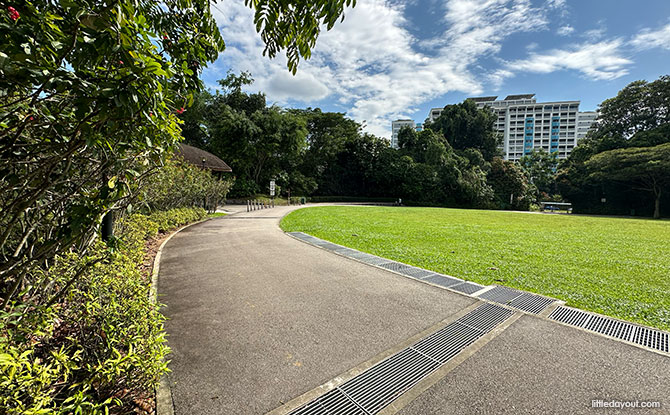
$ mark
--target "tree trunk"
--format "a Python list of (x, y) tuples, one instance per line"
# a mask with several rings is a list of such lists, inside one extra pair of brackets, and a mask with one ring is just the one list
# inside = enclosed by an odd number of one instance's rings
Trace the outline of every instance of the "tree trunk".
[(655, 219), (660, 219), (660, 202), (661, 194), (660, 192), (656, 195), (655, 204), (655, 205), (653, 217)]

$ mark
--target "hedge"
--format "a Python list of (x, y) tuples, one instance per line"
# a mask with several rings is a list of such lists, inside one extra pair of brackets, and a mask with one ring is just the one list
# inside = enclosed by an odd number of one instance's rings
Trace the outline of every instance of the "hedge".
[[(163, 325), (164, 318), (159, 312), (159, 306), (149, 299), (150, 280), (138, 267), (144, 257), (147, 240), (157, 235), (159, 231), (167, 231), (181, 225), (204, 218), (207, 213), (202, 209), (184, 208), (144, 215), (135, 214), (121, 220), (117, 229), (119, 238), (109, 245), (97, 240), (84, 257), (73, 251), (57, 257), (53, 263), (33, 271), (37, 288), (28, 286), (0, 315), (0, 414), (89, 414), (128, 413), (151, 402), (153, 391), (160, 376), (168, 370), (163, 359), (168, 352)], [(58, 293), (46, 297), (43, 292)], [(48, 285), (52, 290), (41, 289)]]

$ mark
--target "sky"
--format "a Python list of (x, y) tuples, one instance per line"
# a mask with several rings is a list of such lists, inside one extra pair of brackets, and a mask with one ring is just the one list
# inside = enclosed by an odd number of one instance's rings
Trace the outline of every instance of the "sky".
[(422, 123), (431, 108), (462, 102), (466, 97), (534, 93), (538, 101), (581, 100), (580, 111), (595, 110), (602, 101), (613, 96), (630, 82), (641, 79), (651, 81), (670, 72), (670, 0), (406, 0), (358, 0), (355, 7), (345, 10), (344, 20), (328, 31), (322, 30), (310, 60), (301, 60), (296, 76), (287, 71), (285, 55), (273, 59), (263, 56), (263, 44), (253, 25), (253, 11), (244, 6), (244, 0), (218, 0), (213, 11), (226, 44), (226, 50), (203, 73), (204, 82), (212, 91), (229, 70), (250, 72), (256, 82), (247, 91), (266, 93), (268, 103), (294, 108), (317, 107), (325, 111), (342, 112), (364, 125), (367, 132), (383, 137), (390, 137), (392, 120), (406, 117)]

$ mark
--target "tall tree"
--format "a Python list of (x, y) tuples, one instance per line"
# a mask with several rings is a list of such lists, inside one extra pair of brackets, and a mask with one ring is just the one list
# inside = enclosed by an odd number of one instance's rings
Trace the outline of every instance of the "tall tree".
[(520, 166), (524, 169), (528, 176), (531, 183), (537, 188), (538, 192), (550, 194), (555, 193), (555, 177), (558, 164), (558, 160), (555, 153), (550, 154), (542, 150), (534, 150), (529, 154), (523, 156), (519, 161)]
[(457, 151), (472, 148), (479, 150), (487, 161), (498, 155), (500, 151), (498, 147), (502, 142), (500, 135), (494, 128), (494, 124), (496, 117), (494, 113), (486, 108), (480, 110), (472, 100), (467, 100), (458, 104), (445, 106), (439, 118), (432, 123), (427, 123), (425, 127), (441, 133), (450, 145)]
[[(359, 135), (361, 128), (360, 124), (346, 117), (344, 113), (322, 112), (319, 108), (313, 109), (309, 108), (304, 110), (291, 110), (291, 112), (305, 120), (307, 131), (307, 146), (300, 167), (300, 172), (306, 177), (315, 179), (314, 188), (320, 194), (327, 193), (331, 187), (326, 181), (336, 178), (331, 172), (337, 161), (338, 154), (343, 151), (346, 142), (353, 140)], [(301, 189), (294, 187), (295, 190), (308, 190), (300, 185)]]
[[(203, 67), (216, 59), (224, 44), (207, 0), (142, 0), (57, 1), (36, 0), (19, 2), (0, 15), (0, 108), (0, 221), (0, 291), (6, 304), (21, 285), (27, 268), (74, 246), (87, 246), (102, 215), (128, 201), (134, 180), (149, 166), (157, 166), (179, 139), (178, 115), (185, 112), (202, 85), (199, 76)], [(247, 5), (255, 9), (256, 29), (261, 32), (269, 57), (286, 49), (288, 67), (295, 73), (299, 58), (309, 56), (322, 24), (330, 28), (353, 1), (329, 0), (317, 2), (302, 1), (289, 3), (266, 0), (248, 0)]]
[(634, 81), (621, 90), (616, 97), (605, 100), (600, 106), (597, 127), (593, 137), (612, 137), (616, 139), (629, 139), (639, 132), (648, 131), (670, 122), (670, 75), (665, 75), (652, 82), (641, 81)]
[(637, 189), (653, 193), (654, 199), (654, 218), (660, 218), (660, 204), (662, 193), (670, 188), (670, 142), (653, 147), (637, 147), (607, 151), (596, 155), (586, 162), (586, 166), (592, 178), (599, 180), (610, 180), (619, 181), (630, 185)]
[(504, 160), (499, 157), (495, 157), (490, 164), (490, 169), (487, 175), (487, 182), (493, 189), (495, 196), (495, 201), (496, 207), (505, 209), (528, 210), (531, 200), (529, 192), (530, 188), (526, 175), (522, 168), (516, 163)]

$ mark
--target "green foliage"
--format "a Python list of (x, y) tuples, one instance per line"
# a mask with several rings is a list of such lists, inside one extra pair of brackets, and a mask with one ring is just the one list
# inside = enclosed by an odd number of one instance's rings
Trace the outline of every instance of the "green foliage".
[(205, 126), (185, 136), (187, 142), (195, 144), (205, 142), (204, 148), (222, 158), (230, 165), (237, 177), (231, 193), (234, 197), (247, 196), (264, 191), (270, 180), (275, 179), (279, 185), (288, 189), (293, 182), (302, 181), (302, 185), (307, 188), (313, 187), (302, 177), (295, 175), (297, 165), (306, 146), (305, 138), (307, 134), (304, 118), (275, 106), (267, 107), (264, 95), (260, 93), (250, 94), (242, 91), (242, 87), (253, 82), (248, 73), (237, 75), (229, 73), (227, 78), (219, 81), (223, 89), (223, 93), (204, 98), (203, 118), (189, 121), (193, 125)]
[(670, 257), (666, 254), (670, 242), (670, 221), (594, 217), (573, 215), (551, 215), (510, 212), (450, 209), (386, 207), (327, 207), (304, 208), (293, 212), (282, 219), (281, 226), (284, 231), (301, 231), (340, 244), (405, 263), (484, 284), (501, 284), (565, 300), (569, 305), (649, 325), (666, 330), (670, 329)]
[(642, 190), (650, 192), (654, 195), (654, 218), (660, 218), (660, 200), (664, 189), (670, 188), (670, 143), (650, 147), (636, 147), (606, 151), (598, 154), (588, 160), (585, 165), (591, 177), (598, 181), (610, 180), (623, 182)]
[(517, 163), (506, 161), (498, 157), (492, 160), (487, 178), (488, 184), (494, 189), (495, 197), (495, 206), (500, 209), (525, 210), (529, 210), (531, 201), (530, 186), (523, 170)]
[[(600, 112), (596, 129), (591, 133), (574, 148), (568, 159), (560, 164), (557, 179), (558, 188), (563, 195), (573, 203), (575, 212), (621, 214), (654, 215), (667, 214), (667, 204), (660, 201), (670, 201), (670, 189), (667, 183), (651, 187), (647, 184), (640, 184), (647, 176), (644, 165), (635, 166), (627, 165), (625, 171), (626, 180), (617, 174), (597, 174), (595, 168), (617, 155), (629, 154), (618, 150), (643, 147), (651, 148), (670, 142), (670, 76), (666, 75), (653, 82), (639, 81), (633, 82), (620, 91), (616, 97), (604, 101), (600, 107)], [(649, 157), (633, 157), (629, 159), (645, 163), (654, 157), (650, 154)], [(616, 151), (600, 158), (597, 162), (589, 164), (589, 160), (611, 151)], [(641, 150), (629, 152), (639, 155), (646, 152)]]
[(322, 25), (329, 31), (341, 16), (343, 20), (344, 7), (355, 7), (356, 0), (300, 0), (289, 2), (279, 2), (267, 0), (245, 0), (245, 5), (255, 8), (254, 22), (265, 44), (264, 54), (274, 57), (281, 49), (286, 49), (287, 65), (295, 75), (300, 57), (309, 58)]
[(475, 103), (470, 100), (466, 100), (458, 104), (445, 106), (439, 118), (432, 122), (424, 123), (424, 129), (430, 129), (441, 134), (455, 150), (461, 150), (472, 148), (480, 151), (485, 160), (489, 161), (500, 153), (498, 147), (501, 143), (501, 138), (494, 128), (496, 116), (493, 112), (487, 109), (478, 109)]
[(167, 368), (163, 360), (169, 350), (165, 343), (163, 324), (164, 318), (149, 297), (149, 281), (138, 267), (144, 257), (145, 242), (156, 234), (205, 217), (203, 209), (178, 209), (167, 212), (154, 213), (150, 216), (134, 214), (119, 222), (117, 233), (121, 237), (113, 250), (98, 240), (85, 256), (70, 252), (56, 257), (50, 267), (33, 270), (35, 286), (26, 288), (0, 315), (0, 412), (9, 414), (70, 413), (105, 414), (111, 409), (117, 412), (131, 412), (134, 399), (148, 397)]
[(663, 125), (670, 123), (670, 75), (665, 75), (653, 82), (639, 81), (634, 81), (621, 90), (615, 97), (606, 100), (600, 105), (597, 128), (593, 136), (594, 138), (607, 137), (626, 140), (641, 132), (648, 131)]
[(12, 22), (4, 12), (0, 16), (0, 42), (4, 45), (0, 57), (0, 209), (0, 291), (5, 303), (25, 285), (24, 277), (30, 269), (75, 246), (85, 247), (93, 236), (103, 213), (128, 205), (141, 178), (171, 150), (179, 138), (177, 112), (188, 106), (192, 92), (202, 87), (198, 76), (204, 64), (215, 59), (224, 46), (207, 0), (60, 2), (38, 0), (16, 3), (20, 18)]
[(225, 198), (231, 186), (231, 181), (217, 178), (210, 170), (204, 170), (189, 163), (175, 158), (169, 161), (163, 166), (146, 179), (140, 190), (140, 201), (152, 211), (163, 211), (180, 207), (203, 206), (204, 203), (209, 210), (214, 210)]
[(534, 150), (529, 154), (522, 156), (519, 163), (528, 176), (530, 181), (536, 188), (538, 192), (547, 194), (555, 192), (555, 177), (558, 164), (557, 153), (550, 154), (541, 149), (539, 150)]

